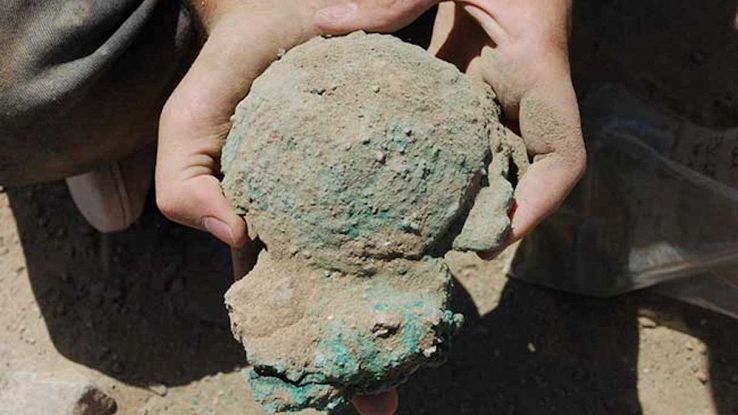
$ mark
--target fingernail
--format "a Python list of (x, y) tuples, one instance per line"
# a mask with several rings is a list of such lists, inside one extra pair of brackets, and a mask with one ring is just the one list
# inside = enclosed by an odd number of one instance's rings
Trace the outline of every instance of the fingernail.
[(220, 240), (230, 245), (234, 245), (234, 239), (233, 234), (230, 228), (223, 222), (216, 218), (212, 217), (206, 217), (203, 221), (203, 225), (206, 230), (214, 236)]
[(320, 10), (316, 13), (316, 17), (320, 20), (327, 22), (334, 23), (339, 22), (345, 19), (349, 16), (354, 13), (358, 10), (358, 5), (353, 2), (343, 4), (329, 7)]

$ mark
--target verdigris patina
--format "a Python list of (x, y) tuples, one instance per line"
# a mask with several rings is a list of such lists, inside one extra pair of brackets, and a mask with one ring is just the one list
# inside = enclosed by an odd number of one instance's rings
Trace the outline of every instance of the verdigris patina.
[(499, 248), (511, 226), (507, 215), (512, 199), (512, 186), (506, 179), (509, 155), (508, 136), (499, 121), (500, 110), (489, 87), (472, 81), (451, 65), (434, 58), (425, 51), (390, 36), (355, 33), (345, 37), (312, 40), (288, 52), (255, 81), (247, 98), (238, 105), (222, 159), (224, 193), (236, 209), (246, 218), (251, 236), (258, 236), (266, 246), (253, 270), (229, 289), (226, 300), (235, 337), (245, 346), (251, 366), (250, 382), (254, 397), (270, 412), (337, 408), (355, 394), (374, 393), (396, 386), (421, 366), (440, 362), (451, 335), (463, 319), (448, 309), (452, 279), (442, 256), (451, 249), (481, 251)]

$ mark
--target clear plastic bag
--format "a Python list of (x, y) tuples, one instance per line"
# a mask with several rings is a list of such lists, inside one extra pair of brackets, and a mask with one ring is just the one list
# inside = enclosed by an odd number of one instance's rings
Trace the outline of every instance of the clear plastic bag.
[[(718, 132), (702, 128), (667, 112), (655, 109), (617, 86), (605, 86), (592, 93), (582, 104), (583, 125), (589, 157), (587, 174), (558, 213), (543, 223), (522, 245), (511, 270), (514, 277), (564, 290), (588, 295), (609, 296), (675, 280), (662, 289), (669, 294), (738, 317), (738, 130)], [(720, 300), (720, 305), (711, 304), (711, 295)], [(698, 285), (690, 285), (690, 281), (699, 279)]]

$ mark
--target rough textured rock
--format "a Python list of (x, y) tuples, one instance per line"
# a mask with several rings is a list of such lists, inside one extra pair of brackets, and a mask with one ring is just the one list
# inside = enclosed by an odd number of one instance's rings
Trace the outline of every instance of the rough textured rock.
[[(400, 383), (421, 366), (440, 362), (450, 335), (463, 318), (447, 309), (452, 280), (442, 257), (452, 246), (458, 250), (485, 250), (497, 248), (510, 228), (507, 214), (512, 198), (512, 188), (505, 178), (510, 151), (491, 89), (471, 81), (452, 66), (430, 56), (423, 50), (390, 36), (356, 33), (343, 38), (314, 39), (290, 51), (255, 81), (248, 97), (238, 106), (223, 155), (223, 190), (236, 209), (246, 217), (251, 235), (257, 234), (266, 246), (253, 271), (225, 294), (234, 334), (246, 349), (253, 369), (249, 379), (256, 399), (272, 412), (306, 408), (333, 409), (357, 393), (380, 392)], [(477, 193), (481, 202), (472, 209)]]
[(7, 378), (0, 379), (0, 415), (34, 414), (53, 415), (110, 415), (116, 412), (116, 402), (93, 384), (85, 381), (73, 379), (62, 379), (32, 372), (21, 372), (12, 372)]

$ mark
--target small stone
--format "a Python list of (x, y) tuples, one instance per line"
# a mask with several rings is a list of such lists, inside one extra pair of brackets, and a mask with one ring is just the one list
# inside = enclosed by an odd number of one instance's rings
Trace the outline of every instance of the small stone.
[(375, 337), (381, 337), (383, 338), (388, 336), (390, 331), (385, 328), (379, 328), (381, 329), (374, 330), (373, 333)]
[(528, 350), (532, 353), (536, 353), (537, 350), (534, 344), (529, 342), (527, 345)]
[(657, 323), (649, 317), (641, 316), (642, 317), (638, 317), (638, 320), (640, 327), (645, 328), (653, 328), (657, 327)]
[(685, 343), (685, 348), (690, 351), (694, 350), (694, 345), (690, 342), (689, 341)]
[(371, 138), (370, 137), (366, 137), (361, 140), (362, 145), (363, 144), (369, 144), (371, 142)]
[(89, 381), (74, 379), (58, 378), (51, 375), (32, 372), (21, 371), (10, 374), (7, 378), (7, 382), (0, 390), (0, 413), (5, 414), (80, 415), (110, 415), (116, 413), (117, 405), (114, 399), (107, 395)]
[(168, 389), (166, 385), (160, 384), (152, 384), (148, 386), (148, 389), (157, 395), (163, 397), (167, 395), (168, 391)]
[(412, 233), (416, 232), (420, 230), (420, 226), (416, 223), (407, 218), (404, 218), (401, 222), (401, 227), (404, 231)]
[(399, 328), (401, 324), (401, 318), (399, 315), (391, 313), (386, 313), (378, 313), (375, 319), (372, 331), (376, 337), (387, 337), (392, 334), (396, 332)]
[(380, 91), (380, 87), (378, 85), (374, 85), (373, 87), (372, 85), (372, 91), (375, 93), (379, 93)]
[(422, 351), (423, 355), (427, 358), (430, 358), (437, 350), (437, 346), (432, 346), (428, 348), (427, 348)]
[(698, 371), (695, 375), (695, 376), (701, 383), (706, 384), (709, 380), (707, 374), (706, 374), (702, 371)]
[(386, 157), (385, 153), (381, 152), (377, 152), (375, 156), (375, 160), (380, 163), (384, 163), (386, 158)]

